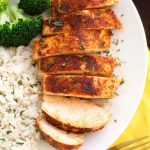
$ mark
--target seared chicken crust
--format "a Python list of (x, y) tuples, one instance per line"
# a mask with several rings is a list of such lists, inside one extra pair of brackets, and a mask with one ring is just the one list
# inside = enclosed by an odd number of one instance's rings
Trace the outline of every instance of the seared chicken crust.
[(122, 80), (117, 78), (111, 78), (92, 76), (74, 75), (44, 75), (43, 87), (44, 89), (44, 94), (49, 95), (68, 96), (74, 97), (89, 98), (112, 98), (114, 95), (116, 91)]
[(39, 60), (39, 73), (40, 75), (49, 74), (76, 74), (97, 75), (107, 77), (112, 77), (113, 75), (114, 69), (117, 64), (117, 60), (111, 57), (103, 57), (99, 55), (95, 55), (63, 55), (52, 57), (43, 58)]
[(60, 16), (68, 14), (74, 12), (81, 10), (92, 9), (97, 9), (101, 8), (108, 7), (115, 5), (118, 3), (118, 0), (53, 0), (52, 3), (52, 15), (55, 16)]
[(88, 31), (87, 30), (83, 30), (79, 32), (77, 31), (73, 31), (69, 33), (49, 37), (40, 39), (41, 40), (35, 40), (34, 43), (33, 55), (32, 55), (34, 60), (45, 57), (62, 55), (69, 54), (78, 54), (97, 53), (103, 51), (109, 50), (110, 48), (111, 43), (110, 32), (109, 30), (92, 30), (92, 29)]
[(43, 30), (42, 32), (43, 36), (46, 36), (58, 34), (68, 32), (71, 30), (76, 30), (79, 32), (83, 29), (120, 29), (122, 26), (120, 22), (112, 10), (108, 9), (95, 9), (93, 10), (85, 10), (66, 15), (62, 18), (50, 17), (52, 18), (44, 18), (43, 21)]

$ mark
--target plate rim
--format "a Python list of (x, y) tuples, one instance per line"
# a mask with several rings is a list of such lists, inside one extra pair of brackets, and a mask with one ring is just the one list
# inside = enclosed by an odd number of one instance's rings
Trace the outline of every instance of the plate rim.
[(142, 67), (146, 68), (142, 70), (144, 70), (143, 74), (144, 78), (143, 80), (144, 80), (142, 87), (142, 91), (141, 89), (139, 96), (140, 95), (138, 99), (137, 98), (138, 103), (137, 103), (135, 108), (131, 115), (131, 116), (126, 124), (125, 126), (124, 124), (124, 128), (122, 128), (118, 134), (114, 139), (114, 140), (109, 143), (107, 147), (108, 148), (112, 146), (121, 136), (123, 134), (130, 124), (135, 115), (138, 110), (138, 108), (140, 104), (141, 103), (145, 88), (146, 84), (148, 69), (148, 48), (146, 35), (143, 23), (137, 8), (136, 7), (133, 1), (131, 0), (127, 1), (131, 4), (129, 5), (132, 5), (132, 9), (134, 9), (135, 15), (137, 17), (139, 26), (140, 26), (142, 38), (143, 38), (143, 47), (145, 47), (143, 51), (145, 54), (146, 58), (144, 62), (145, 62), (145, 66)]

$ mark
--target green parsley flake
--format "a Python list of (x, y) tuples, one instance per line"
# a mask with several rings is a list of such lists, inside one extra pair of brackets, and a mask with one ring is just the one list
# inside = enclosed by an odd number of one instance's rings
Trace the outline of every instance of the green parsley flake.
[(36, 62), (33, 62), (32, 65), (34, 68), (36, 66)]
[(21, 145), (25, 144), (22, 142), (16, 142), (16, 144)]
[(20, 86), (24, 84), (23, 83), (22, 80), (19, 80), (18, 82), (18, 86), (19, 84)]
[(55, 65), (55, 62), (49, 62), (48, 64), (51, 66)]
[(115, 118), (114, 122), (117, 123), (117, 120)]
[(67, 57), (65, 57), (65, 61), (68, 61), (70, 59)]
[(12, 131), (7, 131), (7, 135), (8, 134), (12, 133)]
[(60, 21), (57, 21), (53, 22), (54, 25), (58, 27), (62, 27), (63, 25), (64, 24)]
[(20, 113), (20, 115), (21, 117), (24, 111), (23, 109)]
[(107, 44), (106, 41), (103, 41), (103, 46), (105, 46)]
[(119, 95), (116, 91), (115, 94), (116, 96), (120, 96)]
[(0, 138), (0, 142), (1, 141), (5, 142), (7, 140), (4, 138)]
[(124, 79), (122, 79), (121, 84), (121, 85), (125, 83)]

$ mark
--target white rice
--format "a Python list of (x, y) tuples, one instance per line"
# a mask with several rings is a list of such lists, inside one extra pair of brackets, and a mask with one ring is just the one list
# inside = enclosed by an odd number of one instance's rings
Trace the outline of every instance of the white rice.
[(0, 150), (38, 150), (37, 143), (39, 139), (39, 134), (35, 125), (35, 119), (39, 114), (41, 99), (41, 86), (39, 80), (37, 76), (37, 69), (34, 65), (31, 59), (31, 51), (32, 51), (30, 47), (20, 47), (16, 49), (5, 49), (2, 47), (0, 47)]

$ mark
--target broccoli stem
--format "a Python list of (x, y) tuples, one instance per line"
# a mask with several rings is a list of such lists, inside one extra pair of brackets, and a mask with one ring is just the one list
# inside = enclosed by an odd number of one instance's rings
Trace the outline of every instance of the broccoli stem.
[(28, 17), (24, 14), (23, 13), (19, 8), (18, 10), (18, 7), (14, 5), (15, 6), (10, 6), (10, 8), (9, 8), (12, 15), (14, 19), (13, 21), (18, 21), (18, 19), (25, 19)]
[(0, 25), (2, 25), (6, 22), (10, 22), (11, 20), (11, 18), (9, 16), (9, 10), (7, 8), (6, 10), (0, 13)]

